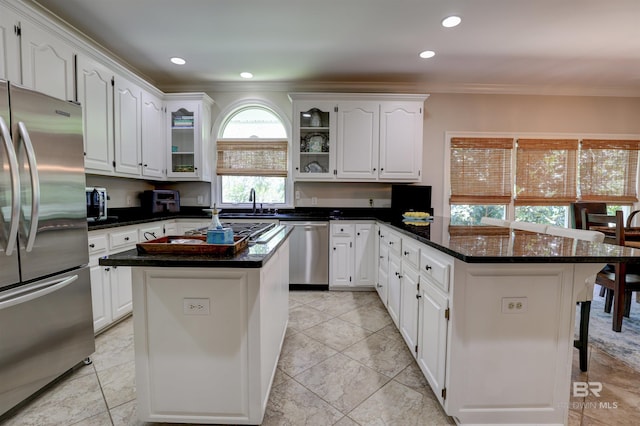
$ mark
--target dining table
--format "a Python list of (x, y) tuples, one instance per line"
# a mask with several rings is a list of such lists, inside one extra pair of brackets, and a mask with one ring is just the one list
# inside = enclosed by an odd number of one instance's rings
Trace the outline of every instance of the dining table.
[[(613, 307), (612, 320), (612, 329), (615, 331), (621, 331), (621, 326), (623, 314), (626, 309), (625, 295), (625, 286), (626, 280), (619, 280), (616, 276), (616, 290), (614, 290), (612, 303)], [(635, 248), (640, 248), (640, 227), (635, 227), (629, 226), (632, 216), (627, 219), (627, 225), (624, 229), (624, 246)], [(609, 241), (615, 240), (616, 232), (616, 227), (599, 226), (595, 226), (590, 229), (605, 233), (605, 243)], [(640, 304), (640, 292), (636, 296), (636, 302)], [(634, 214), (639, 211), (635, 211)]]

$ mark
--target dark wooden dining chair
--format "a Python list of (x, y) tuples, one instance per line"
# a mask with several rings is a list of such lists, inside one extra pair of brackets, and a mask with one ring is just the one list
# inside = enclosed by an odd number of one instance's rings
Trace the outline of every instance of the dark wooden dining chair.
[(582, 222), (582, 210), (586, 209), (587, 213), (594, 214), (607, 214), (607, 204), (603, 202), (575, 202), (570, 204), (570, 217), (572, 221), (571, 227), (578, 229), (583, 229)]
[[(609, 264), (596, 275), (596, 284), (600, 285), (609, 290), (607, 293), (605, 301), (605, 312), (611, 312), (611, 307), (613, 304), (612, 327), (614, 331), (620, 332), (624, 313), (628, 316), (630, 308), (632, 292), (636, 291), (640, 291), (640, 271), (636, 265), (630, 265), (625, 262), (619, 262), (617, 263)], [(619, 210), (614, 215), (600, 214), (591, 214), (587, 213), (586, 209), (582, 209), (582, 225), (583, 229), (592, 229), (593, 226), (615, 226), (615, 236), (606, 238), (604, 242), (624, 246), (625, 244), (625, 226), (623, 216), (623, 212)]]

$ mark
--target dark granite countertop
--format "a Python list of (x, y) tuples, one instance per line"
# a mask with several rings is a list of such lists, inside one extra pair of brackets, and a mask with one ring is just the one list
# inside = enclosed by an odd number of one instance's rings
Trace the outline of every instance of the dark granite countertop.
[[(254, 214), (249, 210), (240, 209), (228, 210), (221, 209), (220, 218), (222, 222), (228, 222), (233, 219), (251, 219), (257, 222), (261, 220), (274, 219), (285, 221), (312, 221), (335, 220), (366, 220), (387, 219), (390, 215), (390, 208), (350, 208), (344, 209), (322, 208), (299, 208), (279, 210), (277, 214), (271, 213), (260, 213)], [(89, 231), (167, 220), (176, 219), (201, 219), (206, 221), (211, 218), (211, 213), (206, 211), (199, 207), (183, 207), (179, 213), (173, 213), (154, 215), (145, 214), (140, 208), (125, 208), (109, 209), (109, 219), (102, 221), (88, 223)]]
[(107, 266), (161, 267), (208, 267), (221, 268), (225, 267), (232, 268), (261, 268), (277, 250), (290, 234), (293, 228), (288, 226), (283, 226), (281, 230), (277, 233), (267, 242), (263, 244), (253, 244), (231, 257), (217, 257), (209, 255), (179, 254), (141, 254), (135, 249), (99, 258), (99, 264)]
[(414, 226), (399, 220), (388, 222), (393, 228), (402, 233), (467, 263), (609, 263), (617, 261), (625, 261), (640, 263), (640, 249), (636, 249), (601, 243), (596, 243), (568, 238), (524, 231), (512, 231), (508, 228), (489, 226), (471, 226), (449, 227), (449, 218), (435, 216), (429, 226)]
[[(233, 219), (277, 219), (281, 221), (320, 220), (376, 220), (391, 226), (401, 233), (468, 263), (609, 263), (622, 260), (640, 264), (640, 249), (576, 240), (569, 238), (519, 231), (490, 226), (449, 226), (449, 218), (435, 216), (428, 226), (413, 226), (393, 217), (389, 209), (345, 209), (306, 208), (291, 210), (283, 210), (273, 215), (253, 215), (248, 210), (226, 210), (220, 215), (223, 222)], [(232, 259), (213, 259), (205, 256), (162, 256), (162, 259), (153, 257), (159, 255), (138, 255), (134, 250), (110, 256), (99, 263), (106, 265), (125, 265), (125, 260), (140, 266), (179, 266), (260, 267), (270, 244), (252, 246)], [(191, 207), (173, 215), (149, 217), (137, 216), (135, 212), (129, 215), (125, 214), (115, 223), (90, 226), (89, 230), (171, 219), (208, 219), (211, 215), (200, 208)]]

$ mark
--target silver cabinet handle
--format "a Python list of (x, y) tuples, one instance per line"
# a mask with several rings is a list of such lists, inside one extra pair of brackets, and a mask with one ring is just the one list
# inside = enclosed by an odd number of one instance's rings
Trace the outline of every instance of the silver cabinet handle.
[(38, 223), (40, 203), (40, 185), (38, 173), (38, 168), (34, 151), (27, 128), (24, 122), (19, 122), (18, 125), (20, 138), (24, 143), (26, 153), (29, 166), (29, 171), (31, 180), (32, 192), (31, 221), (27, 239), (26, 252), (32, 251), (34, 245), (38, 227)]
[(3, 140), (9, 163), (9, 168), (11, 179), (11, 189), (12, 187), (10, 226), (5, 254), (10, 257), (16, 245), (20, 212), (20, 183), (17, 157), (13, 148), (13, 144), (10, 136), (8, 127), (2, 117), (0, 117), (0, 136)]

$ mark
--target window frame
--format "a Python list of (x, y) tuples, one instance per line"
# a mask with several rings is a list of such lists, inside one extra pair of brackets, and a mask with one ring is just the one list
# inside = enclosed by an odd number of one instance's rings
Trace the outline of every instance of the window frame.
[[(292, 168), (292, 145), (291, 141), (292, 135), (292, 124), (287, 114), (276, 105), (271, 102), (262, 99), (250, 98), (239, 100), (229, 105), (221, 111), (214, 125), (215, 142), (212, 148), (212, 166), (214, 170), (217, 163), (217, 140), (221, 138), (225, 126), (229, 121), (232, 116), (243, 110), (253, 107), (266, 110), (275, 115), (281, 122), (285, 130), (286, 136), (288, 153), (287, 158), (287, 176), (285, 179), (285, 203), (265, 203), (264, 208), (293, 208), (294, 204), (294, 187)], [(252, 202), (248, 201), (240, 203), (222, 203), (222, 177), (215, 172), (215, 184), (211, 184), (211, 197), (219, 208), (247, 209), (252, 207)]]

